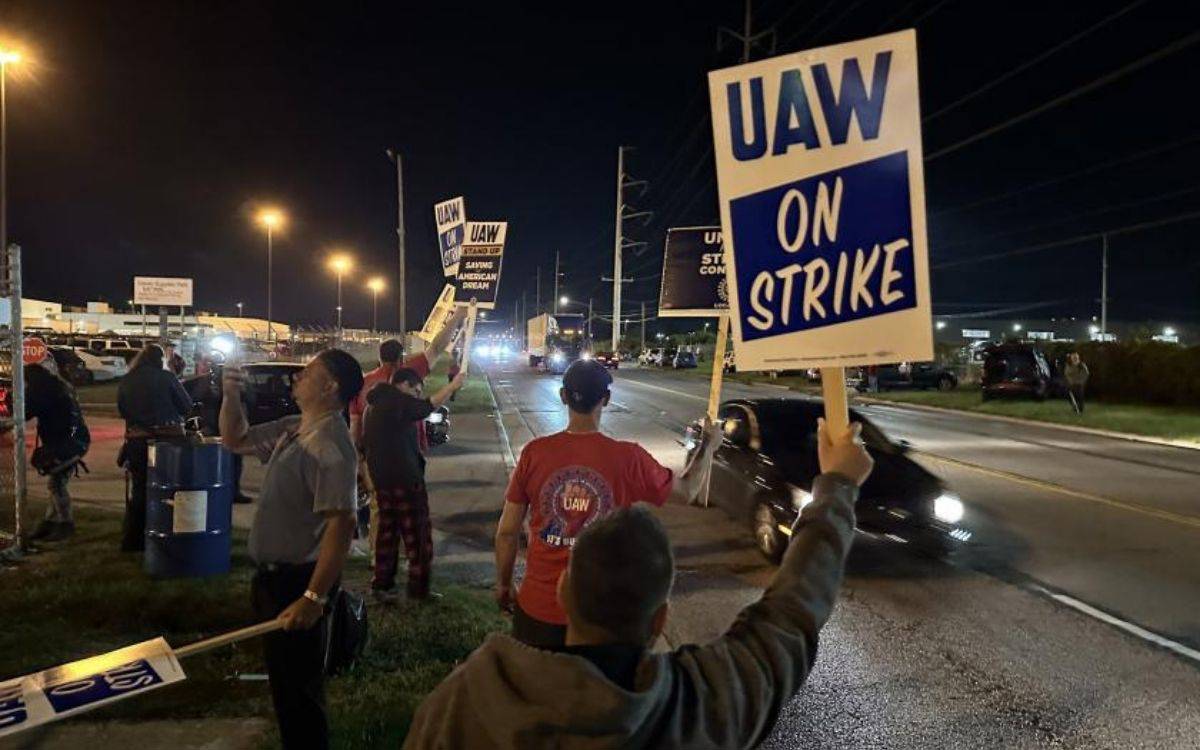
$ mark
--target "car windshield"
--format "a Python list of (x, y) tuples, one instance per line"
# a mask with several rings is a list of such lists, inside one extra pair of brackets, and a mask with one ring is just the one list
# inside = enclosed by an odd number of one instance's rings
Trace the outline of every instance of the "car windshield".
[[(817, 418), (823, 416), (822, 403), (795, 399), (759, 405), (756, 409), (763, 449), (768, 452), (789, 452), (811, 449), (815, 444)], [(850, 420), (862, 422), (862, 437), (865, 444), (872, 449), (891, 452), (896, 448), (878, 427), (856, 410), (850, 410)]]

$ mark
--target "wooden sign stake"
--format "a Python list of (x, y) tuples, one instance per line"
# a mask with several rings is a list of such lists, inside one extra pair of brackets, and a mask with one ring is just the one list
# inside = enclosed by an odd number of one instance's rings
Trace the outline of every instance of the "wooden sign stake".
[(822, 381), (822, 392), (824, 401), (825, 419), (827, 427), (831, 436), (841, 436), (848, 428), (848, 411), (847, 394), (844, 367), (827, 367), (820, 370)]
[(475, 298), (472, 298), (469, 303), (465, 337), (464, 338), (461, 367), (462, 373), (469, 373), (469, 366), (475, 328), (477, 311), (477, 303)]
[[(729, 315), (720, 315), (718, 325), (717, 338), (712, 361), (712, 371), (707, 412), (710, 421), (715, 424), (717, 420), (720, 402), (720, 395), (723, 381), (724, 365), (730, 322)], [(710, 503), (711, 471), (711, 466), (705, 477), (701, 503), (703, 507), (708, 507)]]

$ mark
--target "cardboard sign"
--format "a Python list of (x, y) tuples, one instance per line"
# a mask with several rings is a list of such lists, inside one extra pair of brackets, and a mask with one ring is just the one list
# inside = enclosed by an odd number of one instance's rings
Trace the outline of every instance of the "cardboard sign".
[(41, 338), (35, 337), (30, 337), (23, 340), (22, 355), (24, 365), (32, 365), (41, 363), (46, 359), (49, 353), (46, 343)]
[(134, 277), (134, 305), (141, 305), (184, 307), (193, 306), (193, 280), (189, 278), (155, 277)]
[(165, 640), (158, 638), (152, 640), (0, 683), (0, 737), (47, 723), (109, 703), (184, 680), (185, 676), (173, 652)]
[(463, 245), (466, 222), (465, 201), (463, 197), (457, 197), (434, 205), (440, 256), (445, 277), (453, 278), (457, 274)]
[(709, 73), (718, 184), (730, 290), (735, 354), (739, 370), (829, 367), (932, 359), (932, 339), (915, 33), (911, 30), (793, 54)]
[(664, 264), (660, 292), (659, 317), (684, 317), (719, 316), (728, 313), (729, 302), (721, 227), (686, 227), (668, 229), (664, 254)]
[(467, 222), (465, 239), (458, 271), (455, 302), (468, 303), (474, 298), (478, 309), (494, 310), (499, 284), (504, 246), (508, 222)]

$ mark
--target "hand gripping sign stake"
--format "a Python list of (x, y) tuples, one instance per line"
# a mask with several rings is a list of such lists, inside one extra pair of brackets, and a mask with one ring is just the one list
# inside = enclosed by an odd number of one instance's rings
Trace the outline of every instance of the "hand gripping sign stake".
[(275, 619), (174, 649), (161, 637), (0, 683), (0, 737), (16, 733), (187, 679), (177, 660), (281, 629), (281, 622)]
[[(712, 360), (712, 372), (707, 412), (707, 416), (711, 422), (716, 423), (719, 409), (721, 388), (723, 383), (724, 361), (730, 323), (728, 315), (720, 315), (716, 343)], [(711, 465), (705, 477), (701, 504), (705, 507), (709, 506), (709, 500), (711, 485)]]

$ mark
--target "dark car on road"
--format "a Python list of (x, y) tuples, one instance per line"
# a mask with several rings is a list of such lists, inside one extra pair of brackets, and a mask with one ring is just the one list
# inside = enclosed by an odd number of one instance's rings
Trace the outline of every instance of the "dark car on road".
[(656, 363), (661, 367), (673, 367), (675, 358), (678, 353), (678, 349), (665, 349), (660, 360)]
[(619, 356), (610, 351), (595, 352), (593, 359), (608, 369), (619, 369), (620, 360)]
[(94, 380), (94, 375), (88, 368), (86, 364), (78, 354), (68, 347), (50, 346), (49, 350), (61, 377), (76, 386), (93, 384)]
[[(811, 500), (812, 482), (819, 473), (817, 450), (817, 418), (823, 416), (823, 402), (813, 399), (738, 399), (722, 404), (718, 418), (724, 438), (714, 457), (709, 502), (722, 508), (736, 522), (745, 524), (761, 553), (775, 563), (781, 557), (799, 511)], [(851, 409), (850, 420), (862, 423), (862, 439), (876, 466), (861, 489), (856, 511), (860, 530), (893, 535), (930, 554), (945, 555), (971, 536), (960, 524), (964, 511), (962, 501), (948, 492), (942, 481), (908, 457), (908, 444), (891, 440), (863, 414)], [(686, 445), (693, 452), (698, 428), (692, 426)]]
[(677, 352), (671, 364), (674, 369), (691, 369), (697, 367), (697, 357), (695, 352), (682, 350)]
[[(958, 384), (958, 377), (953, 371), (929, 362), (879, 365), (875, 368), (879, 390), (908, 389), (936, 389), (942, 391), (954, 390)], [(866, 390), (870, 383), (864, 378), (858, 385), (859, 390)]]
[(982, 398), (986, 400), (998, 397), (1023, 397), (1042, 400), (1050, 395), (1053, 381), (1051, 369), (1044, 355), (1037, 347), (1024, 343), (1010, 343), (992, 346), (985, 351), (981, 381)]

